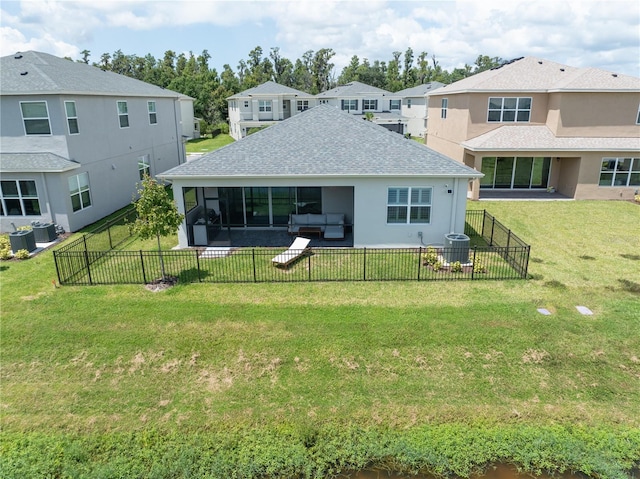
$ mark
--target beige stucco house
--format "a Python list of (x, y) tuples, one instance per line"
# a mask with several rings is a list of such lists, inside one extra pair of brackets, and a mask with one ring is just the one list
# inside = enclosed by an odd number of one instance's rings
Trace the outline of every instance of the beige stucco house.
[(483, 178), (472, 181), (469, 196), (474, 199), (482, 198), (484, 191), (498, 191), (549, 190), (574, 199), (631, 199), (640, 189), (640, 78), (610, 72), (594, 68), (577, 68), (534, 57), (524, 57), (438, 89), (429, 95), (426, 145), (485, 174)]

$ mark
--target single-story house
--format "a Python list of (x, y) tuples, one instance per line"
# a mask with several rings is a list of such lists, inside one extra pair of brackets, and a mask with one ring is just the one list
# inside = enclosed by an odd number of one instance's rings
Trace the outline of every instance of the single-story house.
[(465, 224), (466, 196), (469, 182), (482, 177), (481, 173), (425, 146), (329, 105), (319, 105), (229, 145), (164, 172), (160, 177), (171, 182), (179, 211), (187, 216), (179, 231), (179, 247), (208, 244), (215, 238), (194, 231), (194, 227), (215, 222), (225, 228), (264, 230), (286, 230), (293, 214), (330, 215), (343, 215), (346, 230), (352, 235), (354, 247), (412, 247), (443, 242), (447, 233), (463, 233)]

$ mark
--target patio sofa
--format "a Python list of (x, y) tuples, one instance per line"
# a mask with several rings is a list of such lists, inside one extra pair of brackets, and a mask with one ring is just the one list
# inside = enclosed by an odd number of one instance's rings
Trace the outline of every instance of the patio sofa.
[(305, 233), (309, 233), (309, 230), (315, 230), (326, 239), (344, 239), (344, 214), (340, 213), (336, 213), (316, 214), (308, 213), (306, 214), (291, 214), (289, 218), (288, 229), (289, 234), (300, 234), (301, 230)]

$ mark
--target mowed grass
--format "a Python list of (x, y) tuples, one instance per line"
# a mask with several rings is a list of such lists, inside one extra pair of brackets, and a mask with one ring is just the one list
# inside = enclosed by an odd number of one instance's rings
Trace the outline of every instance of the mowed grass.
[[(532, 246), (529, 280), (462, 282), (368, 282), (257, 284), (185, 284), (155, 294), (140, 286), (54, 287), (55, 271), (50, 251), (27, 261), (1, 263), (2, 427), (8, 433), (79, 434), (90, 435), (160, 430), (167, 434), (248, 429), (275, 430), (285, 424), (307, 427), (351, 425), (400, 431), (427, 425), (459, 424), (498, 427), (582, 427), (614, 432), (640, 426), (640, 206), (627, 202), (489, 202), (469, 203), (470, 208), (485, 208)], [(575, 310), (578, 304), (590, 308), (594, 314), (586, 317)], [(536, 308), (547, 308), (552, 315), (539, 315)]]
[(233, 138), (227, 134), (220, 134), (213, 138), (202, 138), (189, 140), (186, 144), (186, 153), (206, 153), (214, 150), (226, 145), (234, 142)]

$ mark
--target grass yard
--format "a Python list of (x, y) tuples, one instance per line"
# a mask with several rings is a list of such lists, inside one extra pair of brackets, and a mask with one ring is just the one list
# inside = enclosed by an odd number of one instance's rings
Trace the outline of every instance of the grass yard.
[[(180, 285), (156, 294), (140, 286), (54, 287), (55, 271), (50, 251), (25, 262), (0, 262), (1, 300), (1, 406), (0, 469), (5, 477), (321, 477), (375, 466), (407, 473), (425, 472), (466, 477), (492, 463), (510, 463), (530, 472), (578, 470), (591, 477), (625, 478), (640, 462), (640, 206), (627, 202), (471, 202), (468, 207), (486, 209), (532, 246), (529, 281), (209, 284)], [(594, 315), (584, 317), (575, 309), (577, 305), (589, 307)], [(552, 314), (544, 317), (536, 308), (547, 308)]]
[(186, 144), (186, 153), (206, 153), (217, 149), (221, 147), (234, 142), (233, 138), (227, 134), (220, 134), (213, 138), (202, 138), (189, 140)]

